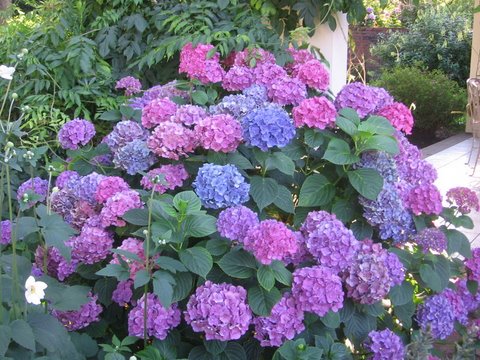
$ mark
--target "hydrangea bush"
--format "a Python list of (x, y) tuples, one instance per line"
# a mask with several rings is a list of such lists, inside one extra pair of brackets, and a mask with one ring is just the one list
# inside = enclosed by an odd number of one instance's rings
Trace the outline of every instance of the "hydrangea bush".
[[(100, 117), (111, 122), (111, 131), (103, 138), (96, 137), (94, 124), (79, 118), (66, 123), (57, 136), (66, 158), (42, 150), (21, 148), (21, 121), (2, 122), (2, 140), (0, 256), (0, 358), (88, 359), (260, 359), (422, 359), (440, 355), (432, 344), (458, 333), (457, 353), (466, 354), (476, 346), (477, 312), (479, 306), (480, 254), (457, 228), (473, 228), (468, 212), (479, 210), (479, 200), (469, 188), (450, 189), (444, 200), (435, 185), (436, 170), (421, 158), (421, 152), (406, 139), (414, 124), (410, 110), (382, 89), (356, 83), (346, 85), (334, 100), (328, 93), (329, 74), (324, 65), (305, 50), (289, 49), (293, 60), (282, 67), (276, 64), (274, 54), (254, 47), (236, 53), (224, 62), (213, 46), (187, 44), (181, 54), (179, 71), (187, 78), (142, 91), (140, 80), (129, 77), (120, 80), (115, 88), (124, 89), (128, 100)], [(29, 276), (35, 277), (29, 291), (39, 285), (41, 306), (25, 302), (23, 285)]]

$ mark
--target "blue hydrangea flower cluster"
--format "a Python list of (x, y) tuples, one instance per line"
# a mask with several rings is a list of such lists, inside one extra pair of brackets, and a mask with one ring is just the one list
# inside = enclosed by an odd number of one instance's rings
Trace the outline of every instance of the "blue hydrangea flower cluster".
[(251, 111), (241, 119), (243, 130), (243, 135), (245, 140), (248, 145), (257, 147), (264, 151), (274, 147), (285, 147), (295, 136), (295, 127), (293, 121), (289, 116), (287, 112), (280, 107), (271, 105)]
[(362, 168), (369, 168), (377, 170), (380, 174), (386, 183), (393, 184), (399, 180), (399, 177), (395, 161), (391, 156), (384, 152), (376, 151), (370, 151), (362, 154), (361, 161), (355, 167)]
[(268, 93), (267, 95), (268, 90), (265, 86), (256, 84), (253, 85), (247, 88), (242, 92), (245, 96), (254, 100), (257, 105), (257, 106), (261, 106), (268, 101)]
[(442, 291), (441, 295), (445, 297), (449, 302), (452, 306), (454, 314), (455, 319), (460, 323), (465, 326), (468, 324), (468, 313), (469, 313), (468, 309), (465, 305), (462, 295), (458, 292), (450, 288), (446, 288), (446, 289)]
[(229, 114), (239, 119), (257, 107), (257, 103), (255, 102), (254, 98), (245, 96), (246, 95), (238, 94), (236, 95), (229, 95), (224, 97), (221, 102), (216, 105), (214, 105), (209, 108), (209, 112), (212, 114)]
[(124, 170), (130, 175), (134, 175), (142, 171), (146, 171), (155, 162), (156, 158), (147, 146), (146, 141), (135, 139), (126, 145), (118, 149), (114, 154), (113, 162), (115, 166)]
[(399, 360), (404, 358), (405, 352), (405, 348), (400, 337), (393, 332), (389, 328), (381, 331), (372, 331), (368, 334), (369, 338), (365, 346), (374, 354), (368, 359), (377, 360)]
[(454, 329), (454, 324), (455, 316), (453, 307), (449, 300), (444, 296), (440, 294), (437, 294), (426, 299), (426, 301), (418, 307), (416, 316), (419, 324), (423, 331), (430, 331), (432, 336), (436, 339), (442, 340), (451, 335)]
[(97, 204), (96, 195), (97, 187), (102, 180), (106, 178), (106, 176), (93, 172), (86, 176), (81, 177), (76, 184), (74, 191), (77, 199), (81, 199), (91, 204)]
[(246, 180), (240, 173), (234, 165), (224, 165), (224, 166), (207, 163), (202, 166), (199, 170), (196, 178), (193, 184), (193, 188), (205, 207), (216, 209), (232, 206), (239, 205), (249, 200), (249, 195), (250, 185), (244, 181)]
[(116, 152), (120, 148), (135, 140), (147, 140), (149, 134), (147, 130), (142, 127), (139, 123), (129, 120), (128, 120), (118, 122), (110, 133), (105, 137), (104, 141), (109, 147), (112, 152)]

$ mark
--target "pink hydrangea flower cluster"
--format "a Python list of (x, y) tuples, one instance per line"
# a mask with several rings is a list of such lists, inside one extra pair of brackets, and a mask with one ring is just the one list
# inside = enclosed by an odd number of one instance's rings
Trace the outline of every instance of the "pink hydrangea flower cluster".
[[(183, 164), (176, 165), (163, 165), (158, 168), (150, 170), (141, 180), (141, 184), (145, 190), (150, 190), (154, 189), (157, 192), (164, 193), (168, 190), (172, 190), (183, 185), (184, 180), (186, 180), (189, 176)], [(163, 181), (157, 182), (154, 180), (159, 176), (163, 176)]]
[(186, 126), (191, 126), (196, 124), (202, 119), (208, 116), (207, 111), (203, 108), (199, 106), (193, 105), (183, 105), (178, 107), (176, 112), (172, 120), (173, 122), (181, 123)]
[(259, 221), (257, 214), (248, 208), (242, 205), (238, 205), (236, 206), (227, 208), (219, 214), (216, 226), (220, 235), (230, 240), (243, 242), (248, 230), (258, 225)]
[(295, 231), (294, 233), (297, 240), (297, 252), (292, 256), (288, 257), (283, 261), (287, 264), (292, 264), (295, 266), (297, 266), (302, 263), (308, 261), (313, 261), (312, 255), (310, 253), (307, 248), (306, 243), (306, 239), (302, 232), (298, 231)]
[(272, 100), (274, 102), (281, 105), (298, 105), (307, 97), (306, 85), (296, 78), (282, 77), (284, 78), (279, 78), (271, 84), (268, 90), (268, 95)]
[(96, 134), (94, 125), (90, 122), (86, 120), (78, 118), (76, 118), (64, 124), (58, 133), (58, 139), (60, 144), (63, 149), (75, 150), (82, 146), (86, 145), (94, 136)]
[(276, 80), (280, 78), (284, 78), (288, 77), (288, 76), (284, 68), (274, 63), (266, 63), (258, 66), (254, 69), (255, 83), (259, 85), (263, 85), (269, 88)]
[(100, 213), (101, 222), (102, 226), (107, 227), (112, 225), (121, 227), (126, 225), (125, 221), (120, 218), (129, 210), (141, 208), (143, 205), (139, 195), (136, 191), (130, 190), (125, 190), (117, 193), (108, 199), (105, 204)]
[(330, 311), (336, 312), (343, 307), (344, 294), (340, 277), (332, 270), (326, 267), (320, 266), (307, 267), (296, 269), (293, 274), (292, 294), (296, 302), (301, 310), (314, 313), (321, 317), (325, 315)]
[(154, 99), (143, 108), (142, 113), (142, 124), (145, 128), (150, 129), (162, 123), (169, 121), (173, 115), (175, 115), (177, 109), (177, 105), (168, 98), (163, 98), (159, 99)]
[(244, 66), (232, 66), (225, 75), (223, 79), (222, 86), (225, 90), (230, 91), (241, 91), (249, 87), (254, 83), (255, 77), (254, 73), (252, 68)]
[(95, 295), (90, 294), (89, 296), (90, 300), (86, 303), (82, 305), (80, 309), (75, 311), (63, 311), (53, 310), (52, 315), (56, 317), (65, 327), (69, 331), (73, 331), (85, 328), (91, 324), (100, 320), (99, 316), (103, 310), (102, 306), (97, 303), (98, 297)]
[(330, 81), (330, 75), (327, 69), (320, 61), (316, 59), (312, 59), (300, 65), (296, 69), (296, 77), (305, 84), (311, 88), (321, 91), (327, 91)]
[[(154, 294), (148, 293), (147, 296), (147, 321), (146, 325), (147, 329), (147, 335), (152, 336), (160, 340), (164, 340), (167, 336), (170, 330), (178, 326), (181, 320), (181, 313), (176, 304), (172, 304), (168, 309), (163, 306)], [(144, 310), (145, 308), (144, 295), (138, 300), (137, 305), (129, 312), (128, 319), (128, 331), (130, 336), (144, 337)]]
[(143, 246), (143, 242), (135, 238), (128, 238), (123, 240), (121, 245), (117, 249), (123, 250), (136, 255), (142, 261), (140, 262), (130, 259), (122, 255), (114, 254), (113, 259), (109, 262), (112, 264), (120, 264), (119, 257), (129, 265), (130, 275), (130, 279), (134, 279), (137, 272), (145, 268), (145, 256)]
[(113, 245), (113, 234), (102, 228), (86, 226), (83, 226), (82, 230), (79, 236), (71, 238), (67, 244), (72, 248), (72, 258), (82, 263), (89, 264), (93, 264), (105, 259), (109, 255)]
[(451, 189), (446, 193), (447, 201), (452, 204), (454, 204), (458, 207), (458, 211), (463, 214), (469, 214), (472, 210), (479, 211), (480, 207), (479, 199), (475, 191), (465, 187), (456, 187)]
[(235, 52), (234, 65), (239, 66), (246, 66), (253, 67), (268, 63), (274, 64), (276, 62), (275, 58), (273, 54), (263, 49), (259, 48), (252, 48), (250, 49), (248, 48), (236, 53)]
[(142, 85), (140, 81), (136, 78), (131, 76), (126, 76), (117, 81), (115, 87), (116, 90), (121, 89), (125, 89), (125, 94), (126, 96), (130, 96), (135, 94), (141, 91)]
[(203, 118), (195, 126), (195, 132), (197, 133), (200, 144), (204, 149), (210, 149), (214, 151), (227, 153), (236, 150), (236, 149), (242, 140), (242, 128), (238, 120), (236, 120), (233, 116), (226, 114), (219, 114)]
[(472, 250), (472, 257), (468, 259), (465, 260), (465, 267), (467, 268), (468, 274), (468, 278), (471, 280), (475, 281), (480, 282), (480, 248), (476, 248)]
[(303, 331), (305, 327), (303, 322), (304, 318), (304, 313), (299, 307), (290, 293), (285, 293), (279, 302), (272, 308), (271, 313), (268, 317), (258, 317), (253, 320), (255, 327), (255, 333), (254, 337), (260, 341), (260, 345), (264, 347), (274, 346), (278, 347), (282, 345), (284, 341), (293, 339), (298, 334)]
[(295, 75), (299, 66), (306, 63), (307, 62), (315, 59), (314, 55), (308, 50), (304, 49), (301, 49), (289, 48), (288, 51), (292, 57), (294, 62), (290, 62), (286, 64), (286, 68), (291, 72), (292, 72), (295, 77)]
[(219, 62), (219, 55), (216, 51), (213, 56), (208, 57), (210, 51), (214, 50), (214, 46), (209, 44), (199, 44), (194, 47), (191, 43), (187, 43), (182, 49), (180, 53), (180, 58), (179, 73), (186, 73), (191, 78), (197, 79), (203, 83), (217, 82), (222, 81), (225, 73)]
[(402, 103), (395, 102), (391, 104), (381, 108), (377, 113), (377, 115), (385, 117), (397, 130), (402, 131), (406, 134), (411, 134), (412, 129), (414, 124), (414, 119), (411, 110), (407, 106)]
[(134, 281), (130, 280), (125, 280), (127, 281), (120, 281), (117, 285), (116, 289), (113, 291), (112, 296), (112, 300), (116, 303), (121, 306), (124, 306), (130, 302), (133, 294), (132, 286)]
[(215, 340), (226, 341), (239, 339), (242, 335), (246, 333), (252, 320), (252, 313), (250, 308), (246, 301), (247, 293), (243, 287), (225, 283), (219, 284), (215, 284), (210, 281), (206, 281), (204, 285), (198, 287), (187, 303), (187, 309), (184, 313), (185, 319), (195, 332), (205, 332), (205, 340)]
[(284, 261), (289, 257), (293, 256), (298, 250), (296, 237), (293, 231), (287, 228), (285, 224), (276, 220), (265, 220), (249, 230), (243, 240), (244, 248), (254, 254), (257, 259), (263, 264), (266, 265), (270, 264), (273, 260), (279, 260)]
[(421, 213), (430, 214), (435, 214), (437, 215), (441, 213), (443, 208), (441, 195), (438, 189), (435, 185), (431, 184), (425, 184), (417, 186), (410, 189), (404, 200), (406, 207), (412, 210), (415, 215), (420, 215)]
[(98, 184), (95, 194), (96, 201), (101, 204), (106, 202), (106, 201), (117, 193), (122, 191), (129, 190), (130, 186), (121, 178), (117, 176), (110, 176), (102, 179)]
[(161, 124), (156, 127), (147, 142), (148, 147), (156, 154), (161, 157), (174, 160), (179, 160), (180, 157), (187, 156), (197, 147), (198, 141), (194, 132), (190, 129), (181, 124), (169, 121)]
[(313, 97), (303, 100), (299, 106), (293, 108), (293, 117), (296, 128), (306, 126), (323, 130), (323, 129), (334, 126), (337, 113), (334, 105), (325, 97)]

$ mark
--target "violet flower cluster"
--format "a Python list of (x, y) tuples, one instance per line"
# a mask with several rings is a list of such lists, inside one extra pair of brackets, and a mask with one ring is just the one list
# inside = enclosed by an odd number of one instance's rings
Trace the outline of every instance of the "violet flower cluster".
[(385, 90), (368, 86), (359, 82), (355, 82), (344, 86), (335, 99), (335, 105), (338, 110), (345, 108), (351, 108), (355, 110), (362, 119), (369, 115), (374, 113), (377, 109), (393, 103), (393, 99)]
[[(172, 190), (183, 185), (183, 183), (189, 176), (185, 168), (182, 164), (174, 165), (163, 165), (158, 168), (152, 169), (142, 178), (141, 183), (144, 189), (149, 190), (155, 189), (153, 190), (160, 193), (164, 193), (168, 190)], [(159, 178), (163, 176), (163, 179)]]
[(453, 204), (458, 207), (458, 211), (463, 214), (469, 214), (472, 210), (479, 211), (480, 207), (479, 199), (475, 191), (465, 187), (456, 187), (451, 189), (446, 193), (447, 201), (451, 204)]
[(219, 234), (224, 237), (233, 241), (238, 241), (242, 242), (247, 234), (248, 230), (258, 225), (259, 221), (257, 214), (248, 208), (242, 205), (239, 205), (227, 208), (220, 213), (216, 224)]
[(91, 324), (100, 320), (99, 316), (103, 310), (102, 306), (97, 303), (98, 296), (90, 294), (89, 296), (90, 300), (86, 303), (81, 306), (79, 310), (73, 311), (64, 311), (52, 310), (52, 315), (58, 319), (60, 323), (62, 323), (68, 331), (73, 331), (85, 328)]
[[(58, 249), (54, 247), (48, 247), (47, 251), (46, 272), (47, 275), (54, 277), (61, 281), (63, 281), (68, 277), (74, 273), (79, 262), (73, 259), (69, 261), (64, 257), (63, 257)], [(34, 258), (35, 260), (34, 268), (44, 272), (44, 264), (45, 251), (43, 246), (39, 245), (36, 250)]]
[(194, 131), (199, 135), (198, 137), (200, 145), (205, 149), (210, 149), (214, 151), (226, 153), (234, 151), (238, 146), (242, 140), (242, 128), (239, 122), (233, 116), (226, 114), (218, 114), (201, 119), (195, 126)]
[(83, 119), (76, 118), (64, 124), (59, 131), (58, 135), (58, 139), (60, 144), (63, 149), (75, 150), (82, 146), (86, 145), (94, 136), (96, 134), (94, 125), (90, 122)]
[(480, 248), (476, 248), (472, 250), (472, 257), (468, 259), (465, 260), (465, 266), (468, 272), (468, 278), (471, 280), (475, 281), (480, 282)]
[(125, 90), (125, 94), (126, 96), (130, 96), (135, 94), (141, 91), (142, 86), (140, 81), (136, 78), (131, 76), (126, 76), (117, 81), (115, 87), (116, 90), (120, 89), (124, 89)]
[(399, 360), (404, 358), (405, 354), (405, 347), (400, 337), (393, 332), (389, 328), (381, 331), (371, 331), (368, 335), (369, 338), (366, 344), (367, 349), (374, 354), (368, 359), (377, 360)]
[(117, 285), (116, 289), (112, 292), (112, 300), (116, 303), (121, 306), (125, 306), (125, 304), (127, 304), (131, 301), (133, 294), (132, 286), (134, 281), (130, 280), (125, 280), (127, 281), (120, 281)]
[(12, 228), (10, 220), (4, 220), (0, 222), (0, 245), (8, 245), (11, 241), (11, 232)]
[(447, 238), (445, 234), (440, 230), (436, 228), (425, 228), (420, 232), (412, 237), (412, 240), (419, 245), (424, 253), (427, 253), (432, 250), (436, 252), (440, 253), (447, 249)]
[(440, 294), (437, 294), (426, 299), (424, 303), (418, 306), (416, 316), (419, 324), (423, 331), (430, 331), (431, 335), (436, 339), (442, 340), (451, 335), (454, 329), (454, 324), (455, 316), (453, 307), (448, 298)]
[(29, 208), (33, 206), (39, 202), (43, 202), (46, 198), (48, 190), (48, 181), (40, 178), (41, 177), (35, 177), (29, 179), (21, 184), (17, 190), (17, 199), (20, 203), (25, 204)]
[(214, 49), (214, 45), (199, 44), (194, 47), (191, 43), (187, 43), (182, 49), (180, 53), (180, 58), (179, 73), (186, 73), (190, 78), (198, 80), (203, 83), (217, 82), (222, 81), (225, 73), (219, 62), (219, 55), (217, 51), (212, 57), (208, 57), (209, 52)]

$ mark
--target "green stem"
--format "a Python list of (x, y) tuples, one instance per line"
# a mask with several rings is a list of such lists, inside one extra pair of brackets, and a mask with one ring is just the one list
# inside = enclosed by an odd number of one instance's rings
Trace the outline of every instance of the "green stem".
[(11, 79), (8, 83), (5, 95), (3, 100), (2, 105), (0, 109), (0, 117), (3, 112), (8, 96), (9, 91), (11, 86), (12, 81)]
[[(15, 306), (18, 293), (18, 274), (16, 254), (17, 239), (16, 238), (16, 231), (12, 231), (11, 241), (12, 247), (12, 265), (13, 269), (12, 270), (12, 298), (14, 306), (13, 307), (14, 316), (16, 319), (16, 306)], [(11, 192), (11, 182), (9, 166), (10, 165), (6, 164), (6, 168), (7, 192), (8, 203), (9, 219), (13, 229), (13, 212)]]
[[(151, 194), (150, 199), (148, 205), (148, 218), (147, 233), (145, 239), (146, 243), (145, 250), (145, 269), (147, 274), (150, 275), (150, 242), (151, 234), (152, 212), (152, 204), (154, 195), (155, 187), (154, 185)], [(147, 299), (148, 299), (147, 295), (148, 291), (148, 282), (144, 287), (144, 315), (143, 313), (144, 321), (144, 347), (147, 348), (147, 309), (148, 303)]]

